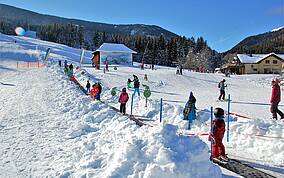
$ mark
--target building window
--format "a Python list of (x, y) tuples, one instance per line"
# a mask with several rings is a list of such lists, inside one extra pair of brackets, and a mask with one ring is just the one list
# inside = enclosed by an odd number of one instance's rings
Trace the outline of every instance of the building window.
[(254, 67), (253, 71), (257, 71), (256, 67), (255, 69)]
[(277, 64), (277, 60), (273, 60), (273, 64)]
[(265, 64), (270, 64), (270, 61), (269, 60), (265, 60)]

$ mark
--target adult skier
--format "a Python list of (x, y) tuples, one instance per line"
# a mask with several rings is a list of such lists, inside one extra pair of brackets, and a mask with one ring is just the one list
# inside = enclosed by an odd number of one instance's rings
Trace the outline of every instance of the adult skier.
[(228, 159), (226, 156), (225, 152), (225, 148), (222, 142), (224, 136), (225, 130), (224, 114), (224, 110), (221, 108), (215, 108), (214, 113), (215, 119), (214, 117), (213, 124), (213, 133), (210, 133), (209, 140), (211, 138), (213, 142), (212, 155), (212, 159), (218, 159), (222, 161), (228, 161)]
[[(184, 120), (188, 120), (189, 122), (190, 125), (194, 119), (195, 121), (196, 117), (196, 106), (195, 108), (196, 99), (193, 94), (194, 93), (190, 92), (190, 95), (188, 100), (183, 111), (184, 119)], [(190, 126), (189, 127), (190, 129)]]
[(225, 81), (226, 81), (224, 78), (223, 80), (219, 82), (218, 86), (220, 90), (220, 94), (218, 99), (220, 100), (222, 100), (220, 99), (225, 100), (225, 87), (227, 87), (227, 85), (225, 85)]
[(124, 116), (126, 113), (126, 104), (129, 98), (129, 97), (126, 91), (126, 88), (123, 88), (119, 98), (120, 108), (120, 113), (123, 113)]
[(278, 109), (278, 105), (281, 99), (281, 92), (279, 84), (281, 82), (277, 79), (274, 80), (273, 79), (271, 83), (272, 87), (272, 92), (270, 101), (271, 105), (270, 110), (272, 114), (273, 119), (277, 120), (277, 114), (279, 114), (282, 120), (284, 118), (284, 114)]

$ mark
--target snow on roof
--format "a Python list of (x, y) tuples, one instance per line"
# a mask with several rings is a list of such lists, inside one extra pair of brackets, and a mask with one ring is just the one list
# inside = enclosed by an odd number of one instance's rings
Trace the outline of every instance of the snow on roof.
[(95, 51), (108, 52), (115, 52), (130, 53), (138, 53), (134, 51), (129, 48), (123, 44), (106, 43), (105, 43), (104, 43)]
[(284, 60), (284, 54), (279, 54), (271, 53), (269, 54), (237, 54), (237, 56), (239, 59), (241, 63), (257, 63), (264, 59), (265, 58), (271, 55), (275, 55), (279, 57), (283, 60)]

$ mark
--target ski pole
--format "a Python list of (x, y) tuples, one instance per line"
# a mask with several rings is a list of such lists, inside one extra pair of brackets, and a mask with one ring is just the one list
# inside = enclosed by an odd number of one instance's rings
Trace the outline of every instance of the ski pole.
[(230, 93), (228, 96), (228, 108), (227, 121), (227, 142), (229, 142), (229, 124), (230, 110)]
[(132, 94), (131, 105), (131, 115), (132, 117), (133, 106), (133, 102), (134, 94)]
[(160, 102), (160, 122), (162, 122), (162, 105), (163, 101), (161, 97)]
[(213, 142), (212, 144), (213, 140), (211, 135), (213, 132), (213, 107), (211, 106), (210, 121), (210, 136), (209, 134), (210, 138), (210, 159), (212, 159), (212, 154)]

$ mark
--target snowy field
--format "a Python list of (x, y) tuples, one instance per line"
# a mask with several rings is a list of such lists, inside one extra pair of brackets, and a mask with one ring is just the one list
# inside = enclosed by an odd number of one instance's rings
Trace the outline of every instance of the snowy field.
[[(210, 106), (223, 108), (227, 110), (227, 102), (217, 102), (218, 94), (218, 82), (225, 77), (220, 74), (205, 74), (185, 71), (183, 76), (176, 75), (174, 68), (161, 67), (157, 66), (153, 71), (149, 69), (141, 70), (137, 67), (128, 67), (118, 66), (117, 71), (111, 67), (109, 72), (104, 73), (85, 64), (82, 69), (88, 72), (84, 76), (77, 70), (76, 77), (84, 86), (89, 78), (92, 83), (99, 81), (103, 84), (102, 100), (109, 104), (118, 108), (118, 96), (111, 96), (110, 89), (126, 87), (126, 82), (134, 74), (138, 76), (142, 84), (148, 85), (153, 92), (146, 108), (144, 96), (134, 98), (134, 105), (133, 114), (140, 118), (144, 118), (151, 127), (145, 126), (140, 128), (126, 117), (119, 114), (100, 102), (92, 101), (79, 90), (72, 82), (68, 81), (62, 70), (56, 64), (58, 59), (79, 61), (80, 51), (58, 44), (26, 38), (8, 36), (0, 34), (0, 116), (0, 148), (0, 177), (140, 177), (240, 177), (235, 174), (220, 168), (209, 161), (209, 143), (206, 136), (179, 136), (177, 132), (183, 135), (209, 133)], [(228, 85), (227, 92), (232, 95), (231, 112), (251, 118), (231, 117), (230, 127), (229, 142), (224, 141), (229, 156), (243, 161), (278, 177), (284, 177), (284, 122), (270, 120), (269, 101), (271, 92), (270, 81), (277, 76), (269, 75), (243, 75), (225, 78)], [(33, 69), (16, 69), (16, 61), (20, 60), (22, 54), (26, 60), (35, 61), (42, 56), (47, 47), (51, 48), (51, 60), (56, 61), (47, 68)], [(182, 120), (182, 110), (191, 90), (197, 99), (198, 118), (193, 124), (191, 130), (187, 130), (187, 123)], [(163, 97), (163, 122), (159, 123), (159, 99)], [(143, 80), (144, 74), (148, 75), (149, 82)], [(130, 101), (127, 106), (127, 113), (130, 113)], [(282, 102), (279, 109), (284, 109)], [(18, 43), (11, 43), (14, 39)], [(88, 61), (88, 56), (83, 60)], [(33, 48), (29, 47), (32, 43)]]

